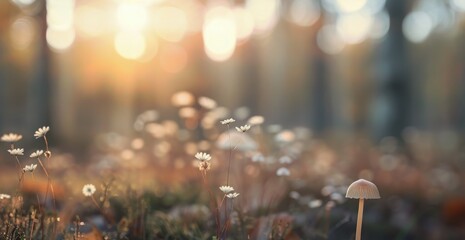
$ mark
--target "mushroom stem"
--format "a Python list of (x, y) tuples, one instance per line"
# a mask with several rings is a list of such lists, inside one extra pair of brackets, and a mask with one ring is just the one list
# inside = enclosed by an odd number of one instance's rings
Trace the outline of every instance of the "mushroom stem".
[(361, 232), (363, 217), (364, 200), (365, 199), (361, 198), (359, 200), (358, 216), (357, 220), (356, 233), (356, 240), (361, 240)]

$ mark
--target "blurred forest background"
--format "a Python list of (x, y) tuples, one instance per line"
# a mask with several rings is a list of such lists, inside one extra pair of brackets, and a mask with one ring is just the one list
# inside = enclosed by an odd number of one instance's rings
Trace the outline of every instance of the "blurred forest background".
[(54, 128), (53, 137), (60, 140), (59, 146), (71, 150), (82, 149), (96, 133), (108, 131), (131, 132), (135, 115), (149, 109), (155, 109), (168, 118), (176, 117), (177, 112), (170, 103), (171, 96), (178, 91), (188, 91), (197, 96), (211, 97), (230, 109), (247, 106), (250, 113), (264, 115), (266, 122), (288, 126), (308, 126), (319, 136), (350, 134), (369, 136), (376, 141), (386, 136), (400, 137), (407, 126), (456, 138), (465, 131), (465, 19), (465, 0), (291, 0), (287, 1), (271, 0), (228, 1), (156, 0), (125, 1), (120, 0), (0, 0), (0, 131), (30, 132), (38, 126), (49, 124)]

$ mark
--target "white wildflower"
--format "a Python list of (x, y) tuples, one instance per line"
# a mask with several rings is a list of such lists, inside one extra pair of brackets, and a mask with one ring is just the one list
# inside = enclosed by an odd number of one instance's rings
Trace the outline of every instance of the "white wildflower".
[(234, 188), (230, 186), (220, 186), (219, 188), (222, 192), (226, 194), (234, 191)]
[(230, 193), (225, 196), (231, 199), (233, 199), (240, 195), (239, 193), (235, 192), (234, 193)]
[(4, 142), (9, 142), (11, 143), (16, 142), (22, 139), (22, 135), (17, 134), (13, 133), (8, 133), (10, 134), (6, 134), (2, 135), (1, 139), (0, 140)]
[(290, 174), (290, 172), (288, 168), (282, 167), (280, 168), (276, 171), (276, 175), (279, 176), (289, 176)]
[(45, 136), (48, 131), (50, 130), (49, 126), (42, 126), (44, 127), (40, 128), (36, 131), (35, 131), (34, 135), (36, 138), (37, 139)]
[(236, 121), (232, 118), (228, 118), (230, 119), (223, 120), (222, 119), (221, 124), (226, 125), (230, 125), (228, 124), (232, 123)]
[(0, 200), (6, 199), (10, 199), (12, 197), (10, 195), (6, 194), (0, 194)]
[(31, 165), (26, 165), (23, 169), (24, 172), (32, 172), (36, 169), (37, 165), (38, 164), (29, 164)]
[(199, 152), (195, 154), (195, 158), (201, 161), (207, 161), (211, 160), (211, 158), (210, 154), (208, 154), (203, 152)]
[(37, 158), (43, 154), (43, 150), (38, 150), (34, 152), (30, 155), (30, 158)]
[(14, 156), (24, 155), (24, 149), (22, 148), (18, 148), (16, 149), (12, 149), (8, 150), (9, 153)]
[(236, 130), (239, 132), (245, 132), (249, 130), (251, 126), (249, 125), (243, 125), (245, 126), (236, 127)]
[(95, 192), (96, 191), (96, 187), (92, 184), (88, 184), (84, 185), (84, 186), (82, 190), (82, 194), (83, 192), (84, 196), (88, 197), (92, 196)]

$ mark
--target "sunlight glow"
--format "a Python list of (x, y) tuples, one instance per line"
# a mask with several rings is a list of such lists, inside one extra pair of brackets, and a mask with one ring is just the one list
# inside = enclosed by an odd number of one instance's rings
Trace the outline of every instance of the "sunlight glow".
[(215, 61), (224, 61), (230, 58), (234, 52), (236, 45), (236, 26), (234, 17), (233, 13), (229, 8), (222, 6), (217, 6), (209, 9), (205, 17), (203, 28), (203, 38), (205, 50), (206, 53), (209, 58)]
[(117, 10), (117, 19), (118, 25), (122, 31), (140, 31), (144, 29), (147, 23), (148, 15), (146, 10), (144, 6), (140, 4), (133, 2), (126, 2), (120, 4)]
[(118, 54), (127, 59), (137, 59), (141, 58), (144, 54), (146, 49), (146, 42), (145, 38), (141, 33), (135, 32), (119, 32), (116, 36), (114, 41), (114, 45), (116, 50)]

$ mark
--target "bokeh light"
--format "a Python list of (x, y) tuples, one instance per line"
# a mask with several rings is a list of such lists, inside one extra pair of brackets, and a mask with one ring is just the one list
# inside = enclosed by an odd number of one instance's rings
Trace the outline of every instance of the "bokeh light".
[(295, 0), (291, 2), (290, 9), (289, 8), (290, 19), (292, 22), (300, 26), (310, 26), (316, 22), (320, 16), (320, 9), (319, 4), (313, 1), (303, 0)]
[(11, 24), (10, 29), (10, 37), (12, 45), (15, 49), (22, 50), (27, 49), (35, 39), (37, 35), (37, 25), (33, 19), (29, 17), (19, 17)]
[(339, 53), (344, 49), (345, 45), (344, 41), (343, 41), (339, 35), (335, 26), (333, 25), (327, 25), (325, 26), (324, 26), (318, 31), (317, 36), (317, 44), (320, 49), (324, 52), (328, 54), (335, 54)]
[(117, 20), (119, 28), (124, 31), (139, 31), (143, 30), (146, 26), (148, 18), (147, 10), (143, 5), (136, 2), (123, 2), (118, 6), (117, 13)]
[(48, 28), (46, 32), (46, 39), (49, 46), (54, 50), (61, 52), (69, 48), (73, 43), (75, 39), (75, 33), (74, 29), (58, 30), (52, 28)]
[(109, 24), (107, 22), (107, 17), (104, 11), (102, 11), (97, 7), (88, 4), (86, 5), (78, 6), (75, 11), (75, 25), (76, 29), (80, 36), (87, 37), (96, 37), (104, 33), (107, 29)]
[(345, 14), (339, 17), (336, 24), (337, 30), (339, 34), (344, 41), (349, 44), (357, 44), (363, 42), (367, 37), (371, 29), (373, 19), (370, 15), (358, 13), (353, 13), (351, 14)]
[(114, 41), (114, 45), (116, 50), (119, 55), (127, 59), (138, 59), (143, 56), (146, 49), (146, 39), (141, 33), (137, 32), (119, 32), (116, 36)]
[(363, 8), (367, 2), (367, 0), (335, 0), (335, 4), (336, 3), (339, 10), (339, 11), (344, 12), (354, 12), (359, 10)]
[(278, 20), (279, 15), (280, 11), (280, 0), (246, 0), (246, 7), (250, 12), (254, 18), (255, 26), (255, 33), (262, 34), (267, 32), (273, 28)]
[(234, 9), (234, 13), (236, 22), (236, 26), (237, 40), (241, 41), (245, 40), (249, 38), (253, 32), (254, 28), (254, 20), (252, 14), (245, 8), (241, 7), (237, 7)]
[(465, 12), (465, 0), (451, 0), (451, 4), (456, 10), (461, 12)]
[(215, 6), (210, 8), (207, 12), (204, 20), (203, 31), (203, 38), (205, 50), (206, 53), (209, 58), (215, 61), (224, 61), (230, 58), (234, 52), (236, 45), (236, 26), (233, 12), (228, 8), (224, 6)]
[(406, 16), (403, 22), (402, 29), (403, 27), (403, 32), (406, 38), (410, 41), (414, 43), (420, 43), (426, 40), (428, 36), (429, 36), (433, 29), (433, 21), (431, 17), (427, 13), (419, 11), (413, 11)]
[(387, 12), (383, 11), (381, 12), (380, 12), (374, 16), (372, 25), (371, 29), (369, 33), (369, 37), (373, 39), (378, 39), (383, 37), (388, 33), (390, 26), (390, 18)]
[(154, 29), (159, 36), (163, 39), (167, 41), (173, 42), (177, 42), (181, 40), (184, 36), (187, 30), (188, 26), (186, 15), (181, 9), (173, 7), (160, 7), (155, 11), (153, 15)]

